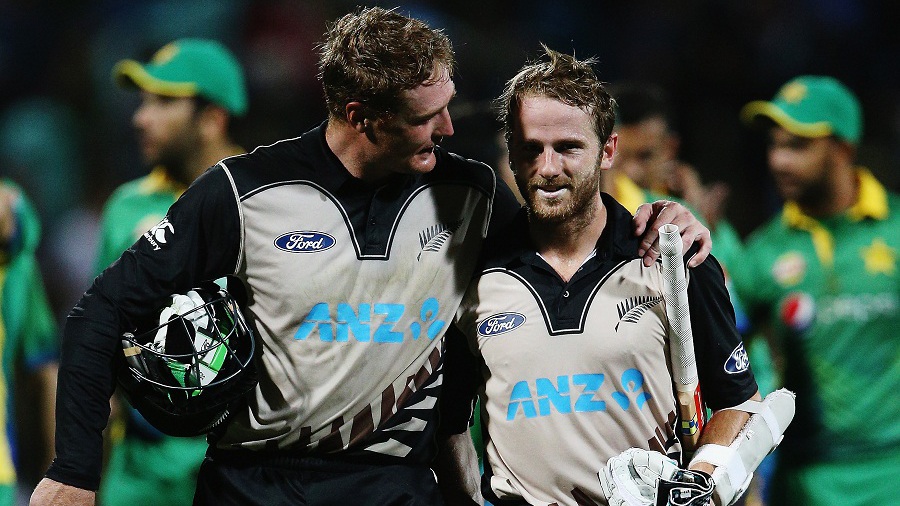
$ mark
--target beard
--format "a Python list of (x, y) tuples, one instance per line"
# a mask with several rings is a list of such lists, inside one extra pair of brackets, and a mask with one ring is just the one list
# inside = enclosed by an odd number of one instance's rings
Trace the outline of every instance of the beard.
[[(576, 225), (589, 223), (593, 218), (596, 212), (595, 200), (599, 198), (600, 171), (598, 167), (587, 177), (576, 177), (564, 180), (555, 177), (552, 181), (540, 176), (533, 177), (529, 181), (518, 184), (519, 189), (525, 199), (525, 205), (528, 211), (530, 219), (547, 224), (561, 224), (570, 222)], [(538, 189), (547, 186), (552, 186), (566, 189), (557, 197), (548, 198), (539, 195)]]
[(793, 201), (803, 208), (808, 209), (817, 209), (825, 205), (832, 200), (833, 196), (828, 177), (834, 166), (834, 161), (827, 159), (822, 162), (825, 167), (813, 178), (804, 180), (788, 176), (775, 175), (776, 182), (779, 188), (779, 192), (784, 199)]
[(151, 167), (162, 166), (171, 178), (185, 186), (189, 186), (195, 178), (195, 169), (190, 166), (190, 159), (200, 147), (200, 140), (195, 133), (186, 131), (181, 135), (176, 135), (168, 142), (160, 146), (159, 151), (156, 156), (146, 160)]

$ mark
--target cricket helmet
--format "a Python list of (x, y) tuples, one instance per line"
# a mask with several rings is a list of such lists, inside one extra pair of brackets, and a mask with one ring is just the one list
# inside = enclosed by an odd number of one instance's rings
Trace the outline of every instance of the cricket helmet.
[(125, 366), (117, 377), (130, 403), (152, 425), (164, 433), (173, 436), (192, 436), (206, 434), (222, 424), (236, 407), (245, 402), (243, 397), (258, 383), (253, 363), (255, 339), (235, 297), (227, 290), (210, 281), (185, 293), (171, 296), (167, 305), (159, 310), (153, 323), (139, 327), (135, 332), (127, 332), (122, 337)]

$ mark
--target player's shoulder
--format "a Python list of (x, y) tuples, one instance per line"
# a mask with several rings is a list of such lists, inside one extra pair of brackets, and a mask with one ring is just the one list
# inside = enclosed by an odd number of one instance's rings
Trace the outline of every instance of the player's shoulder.
[(494, 193), (497, 183), (496, 172), (486, 163), (464, 157), (437, 147), (434, 152), (437, 160), (434, 170), (428, 174), (428, 179), (433, 182), (457, 183), (476, 187), (490, 194)]
[(290, 181), (307, 180), (315, 181), (323, 176), (338, 161), (324, 143), (324, 129), (320, 126), (297, 137), (287, 138), (268, 144), (259, 146), (246, 153), (224, 159), (218, 165), (227, 170), (239, 194), (244, 195), (260, 188)]
[(755, 250), (768, 249), (772, 247), (778, 247), (791, 231), (784, 221), (783, 212), (780, 211), (775, 215), (755, 229), (748, 235), (745, 244), (748, 250)]

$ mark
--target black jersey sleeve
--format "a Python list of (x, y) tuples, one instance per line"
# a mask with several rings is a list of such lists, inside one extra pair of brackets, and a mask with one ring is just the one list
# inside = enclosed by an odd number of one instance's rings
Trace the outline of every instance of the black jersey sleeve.
[(439, 433), (443, 435), (450, 435), (463, 433), (467, 430), (473, 413), (474, 401), (481, 383), (480, 362), (470, 350), (468, 345), (466, 336), (455, 325), (451, 325), (445, 334), (444, 375), (439, 407), (440, 419)]
[(134, 330), (136, 323), (154, 314), (172, 294), (186, 291), (202, 281), (218, 278), (235, 272), (240, 250), (241, 228), (237, 199), (226, 171), (216, 166), (199, 178), (169, 210), (165, 219), (145, 234), (115, 262), (99, 275), (68, 316), (65, 327), (60, 359), (56, 419), (56, 457), (46, 475), (53, 480), (82, 488), (96, 490), (99, 484), (102, 452), (102, 432), (109, 417), (109, 401), (114, 389), (122, 347), (120, 337), (124, 331)]
[[(705, 262), (689, 270), (688, 298), (700, 386), (705, 403), (713, 410), (734, 406), (750, 398), (758, 389), (753, 373), (749, 366), (741, 337), (736, 327), (734, 310), (726, 287), (723, 270), (717, 260), (711, 255)], [(691, 258), (694, 249), (684, 257)]]

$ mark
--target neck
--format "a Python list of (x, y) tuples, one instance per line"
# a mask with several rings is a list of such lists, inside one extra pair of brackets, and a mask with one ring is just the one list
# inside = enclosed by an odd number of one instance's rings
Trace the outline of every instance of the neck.
[(232, 156), (242, 153), (244, 150), (228, 138), (223, 138), (216, 141), (203, 143), (203, 145), (187, 163), (185, 170), (187, 173), (184, 175), (190, 180), (185, 183), (189, 184), (205, 172), (210, 167), (216, 164), (223, 159)]
[(329, 148), (353, 177), (369, 182), (381, 180), (391, 175), (391, 170), (380, 170), (372, 164), (368, 154), (370, 142), (365, 133), (358, 132), (345, 122), (331, 118), (326, 125), (325, 140)]
[(529, 231), (530, 237), (538, 252), (554, 269), (564, 281), (568, 281), (577, 271), (587, 257), (594, 249), (605, 227), (607, 218), (607, 211), (598, 193), (591, 206), (580, 215), (561, 222), (552, 222), (540, 221), (530, 218), (529, 223)]

